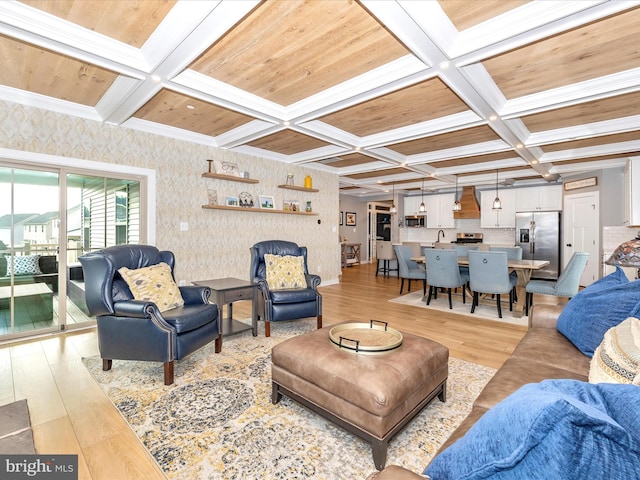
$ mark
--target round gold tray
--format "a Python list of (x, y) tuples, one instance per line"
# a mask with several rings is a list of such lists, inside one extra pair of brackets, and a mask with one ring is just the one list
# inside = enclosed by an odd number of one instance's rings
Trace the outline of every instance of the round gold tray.
[(368, 324), (360, 322), (356, 323), (344, 323), (331, 328), (329, 335), (331, 341), (337, 348), (361, 354), (378, 354), (388, 352), (401, 346), (403, 339), (402, 333), (388, 326), (386, 322), (371, 320)]

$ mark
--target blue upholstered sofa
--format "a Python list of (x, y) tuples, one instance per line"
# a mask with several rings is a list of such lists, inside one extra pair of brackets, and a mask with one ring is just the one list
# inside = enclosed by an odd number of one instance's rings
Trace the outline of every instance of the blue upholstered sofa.
[(619, 268), (615, 273), (598, 281), (575, 296), (566, 307), (538, 304), (530, 312), (529, 329), (510, 357), (496, 373), (475, 401), (471, 412), (440, 448), (422, 474), (393, 465), (370, 475), (367, 480), (396, 480), (428, 478), (432, 480), (511, 479), (536, 478), (571, 480), (589, 478), (640, 478), (640, 370), (636, 369), (634, 384), (610, 383), (588, 383), (594, 368), (593, 356), (611, 361), (596, 350), (607, 331), (630, 317), (640, 317), (640, 280), (630, 283)]

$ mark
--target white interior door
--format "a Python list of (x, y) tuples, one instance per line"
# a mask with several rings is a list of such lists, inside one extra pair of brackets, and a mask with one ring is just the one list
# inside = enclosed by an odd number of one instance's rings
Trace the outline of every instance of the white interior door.
[(563, 262), (565, 267), (574, 252), (589, 252), (589, 259), (580, 281), (580, 285), (587, 286), (599, 278), (599, 192), (588, 192), (583, 194), (568, 195), (564, 197), (564, 231)]

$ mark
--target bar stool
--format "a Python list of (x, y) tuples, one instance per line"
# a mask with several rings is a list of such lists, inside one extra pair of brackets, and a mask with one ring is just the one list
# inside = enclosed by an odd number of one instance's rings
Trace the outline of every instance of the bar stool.
[[(391, 264), (390, 262), (396, 259), (393, 247), (391, 241), (376, 241), (376, 252), (377, 264), (376, 277), (380, 271), (386, 276), (393, 271), (398, 272), (398, 267), (396, 262), (396, 268), (391, 268)], [(382, 268), (381, 265), (381, 260), (382, 262)]]

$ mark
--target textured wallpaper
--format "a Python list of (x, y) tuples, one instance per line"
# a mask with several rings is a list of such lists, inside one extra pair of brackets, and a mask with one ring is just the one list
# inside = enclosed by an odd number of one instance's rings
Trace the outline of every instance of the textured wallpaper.
[[(86, 160), (154, 169), (157, 175), (156, 246), (173, 251), (176, 256), (176, 279), (190, 281), (226, 277), (249, 279), (250, 246), (259, 241), (275, 239), (292, 241), (307, 247), (310, 272), (319, 274), (325, 283), (337, 283), (340, 273), (340, 252), (337, 232), (339, 205), (338, 175), (241, 154), (134, 130), (11, 103), (0, 101), (0, 144), (3, 148), (75, 158), (79, 166)], [(249, 192), (257, 203), (258, 194), (274, 196), (276, 208), (281, 209), (284, 200), (297, 200), (303, 205), (311, 200), (313, 210), (319, 216), (299, 216), (269, 213), (201, 209), (207, 201), (207, 189), (217, 190), (219, 203), (223, 203), (226, 196), (237, 196), (242, 192)], [(241, 171), (249, 171), (251, 178), (259, 179), (258, 185), (204, 178), (200, 175), (208, 170), (207, 158), (236, 162)], [(310, 174), (318, 194), (280, 189), (276, 185), (284, 184), (288, 173), (292, 173), (296, 185), (302, 186), (305, 175)], [(180, 231), (180, 222), (188, 222), (189, 231)]]

